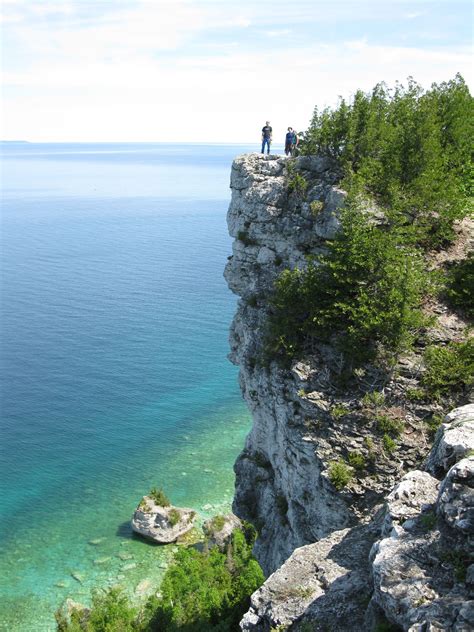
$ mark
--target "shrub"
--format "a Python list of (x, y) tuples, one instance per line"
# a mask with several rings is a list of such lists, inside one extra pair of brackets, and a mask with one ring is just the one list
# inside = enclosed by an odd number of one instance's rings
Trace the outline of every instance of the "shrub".
[(330, 413), (331, 417), (335, 420), (337, 420), (350, 413), (350, 409), (344, 405), (340, 404), (341, 405), (336, 405), (332, 407)]
[(408, 401), (416, 402), (418, 401), (422, 401), (425, 397), (426, 395), (424, 390), (420, 388), (408, 388), (405, 392), (405, 396)]
[(216, 515), (211, 519), (210, 526), (212, 531), (217, 532), (218, 532), (222, 530), (226, 522), (226, 520), (225, 516), (221, 515)]
[(379, 415), (376, 419), (377, 427), (381, 432), (397, 437), (402, 433), (404, 426), (402, 420), (393, 418), (386, 415)]
[(356, 186), (375, 197), (387, 212), (390, 219), (404, 229), (407, 236), (427, 247), (437, 246), (454, 237), (453, 222), (468, 213), (466, 202), (471, 187), (470, 174), (471, 157), (470, 140), (473, 136), (473, 100), (465, 83), (459, 74), (452, 81), (432, 85), (430, 90), (425, 92), (411, 77), (406, 88), (399, 83), (392, 91), (383, 83), (376, 85), (371, 93), (357, 92), (349, 104), (343, 99), (335, 109), (315, 110), (310, 126), (305, 135), (302, 151), (306, 154), (322, 153), (332, 158), (340, 167), (346, 179), (346, 187)]
[(315, 339), (327, 340), (337, 333), (340, 348), (348, 358), (359, 363), (376, 356), (380, 350), (395, 354), (408, 346), (424, 321), (420, 308), (421, 298), (426, 291), (427, 279), (420, 256), (416, 251), (403, 245), (396, 235), (371, 224), (366, 216), (354, 208), (345, 210), (341, 219), (343, 228), (334, 241), (328, 245), (328, 254), (311, 259), (306, 270), (284, 270), (277, 280), (270, 303), (271, 310), (268, 327), (267, 352), (282, 357), (292, 357)]
[(152, 510), (148, 504), (147, 500), (144, 498), (142, 498), (138, 506), (138, 509), (142, 510), (144, 513), (148, 513), (152, 511)]
[(396, 449), (396, 444), (394, 440), (387, 434), (384, 434), (382, 440), (385, 451), (389, 454), (393, 454), (393, 453)]
[(257, 245), (258, 242), (254, 239), (249, 236), (247, 231), (238, 231), (237, 236), (237, 240), (241, 241), (244, 245), (248, 246), (252, 246)]
[(474, 340), (470, 339), (464, 343), (452, 342), (445, 346), (432, 346), (427, 348), (424, 355), (424, 361), (426, 370), (422, 378), (422, 383), (431, 396), (437, 399), (459, 392), (471, 386), (474, 382)]
[(181, 515), (178, 509), (172, 508), (168, 513), (168, 520), (169, 524), (173, 527), (178, 524), (181, 518)]
[(227, 552), (223, 553), (216, 546), (203, 553), (193, 548), (181, 548), (176, 555), (174, 563), (167, 570), (160, 588), (161, 597), (151, 596), (141, 610), (132, 606), (122, 591), (116, 588), (94, 593), (90, 614), (86, 619), (78, 612), (71, 614), (70, 623), (64, 610), (56, 612), (57, 628), (59, 632), (151, 632), (158, 630), (165, 632), (175, 632), (180, 629), (192, 632), (223, 632), (238, 628), (238, 623), (249, 605), (249, 597), (264, 581), (262, 570), (252, 555), (252, 548), (255, 538), (255, 530), (248, 525), (244, 525), (242, 530), (234, 530)]
[(362, 398), (362, 402), (364, 406), (376, 408), (383, 405), (385, 401), (385, 396), (383, 392), (375, 391), (366, 392)]
[(352, 477), (351, 470), (345, 462), (341, 460), (330, 462), (329, 466), (328, 475), (331, 482), (338, 491), (344, 488), (348, 484)]
[(449, 305), (455, 309), (461, 311), (470, 321), (474, 320), (474, 253), (471, 252), (466, 259), (457, 262), (450, 267), (446, 274), (446, 278), (445, 297)]
[(304, 177), (301, 174), (294, 172), (288, 182), (288, 189), (289, 193), (294, 192), (300, 197), (304, 197), (308, 186), (308, 183)]
[(439, 427), (443, 422), (443, 415), (434, 414), (424, 421), (427, 426), (429, 435), (431, 439), (433, 439)]
[(425, 513), (420, 516), (420, 523), (422, 528), (426, 531), (430, 531), (436, 526), (437, 522), (437, 517), (434, 511)]
[(152, 488), (148, 495), (149, 497), (153, 499), (156, 504), (160, 506), (167, 507), (171, 505), (170, 501), (162, 489)]
[(114, 587), (106, 591), (102, 590), (97, 590), (93, 592), (91, 609), (89, 614), (86, 618), (80, 611), (73, 611), (70, 616), (70, 623), (64, 611), (58, 610), (55, 614), (58, 632), (78, 632), (82, 631), (93, 632), (105, 631), (110, 632), (131, 632), (139, 630), (136, 620), (137, 614), (137, 609), (131, 606), (127, 597), (121, 589)]
[(324, 206), (323, 202), (319, 201), (320, 200), (315, 200), (310, 203), (310, 208), (311, 212), (314, 217), (317, 217), (321, 211), (322, 211)]
[(213, 547), (206, 554), (191, 548), (178, 551), (175, 562), (167, 571), (160, 588), (162, 598), (153, 597), (149, 599), (146, 608), (149, 623), (147, 629), (154, 630), (173, 631), (181, 628), (192, 631), (206, 630), (223, 632), (238, 627), (238, 622), (248, 607), (249, 597), (264, 581), (263, 573), (251, 554), (253, 539), (247, 540), (243, 532), (237, 529), (233, 534), (227, 553), (221, 553), (217, 547)]
[(348, 459), (350, 466), (359, 471), (365, 469), (366, 465), (365, 457), (359, 452), (352, 452), (348, 454)]

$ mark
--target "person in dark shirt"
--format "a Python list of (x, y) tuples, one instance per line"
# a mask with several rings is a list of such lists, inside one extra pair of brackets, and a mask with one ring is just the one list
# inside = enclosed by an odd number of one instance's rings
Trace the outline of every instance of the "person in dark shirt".
[(293, 150), (293, 146), (296, 145), (296, 134), (292, 128), (293, 127), (288, 127), (288, 131), (285, 138), (285, 153), (287, 156), (292, 154)]
[(262, 128), (262, 144), (261, 153), (263, 154), (265, 150), (265, 144), (267, 147), (267, 154), (271, 153), (270, 152), (270, 147), (272, 139), (272, 128), (269, 121), (266, 121), (266, 125)]

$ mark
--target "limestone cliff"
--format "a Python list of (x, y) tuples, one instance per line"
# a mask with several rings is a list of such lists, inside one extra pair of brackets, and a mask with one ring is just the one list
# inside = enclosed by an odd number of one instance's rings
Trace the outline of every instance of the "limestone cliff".
[[(422, 370), (421, 347), (406, 355), (390, 375), (371, 365), (356, 373), (344, 389), (340, 388), (341, 357), (330, 344), (315, 344), (310, 354), (287, 368), (264, 358), (265, 328), (270, 294), (276, 277), (283, 269), (306, 266), (307, 255), (322, 252), (339, 228), (338, 212), (347, 196), (338, 186), (340, 175), (335, 165), (320, 157), (300, 157), (293, 161), (279, 156), (251, 154), (238, 157), (233, 163), (231, 179), (232, 197), (228, 215), (229, 232), (236, 240), (224, 274), (231, 289), (241, 297), (230, 332), (231, 360), (240, 366), (240, 387), (253, 416), (253, 426), (235, 466), (236, 486), (233, 512), (256, 525), (259, 535), (254, 551), (267, 576), (277, 571), (267, 593), (256, 595), (242, 629), (267, 629), (299, 620), (311, 603), (323, 604), (340, 625), (337, 630), (371, 629), (363, 619), (373, 590), (368, 580), (371, 571), (366, 560), (372, 544), (380, 538), (386, 496), (406, 473), (417, 468), (428, 453), (431, 441), (425, 419), (435, 411), (443, 412), (439, 405), (407, 400), (406, 392), (417, 387)], [(426, 332), (425, 343), (461, 339), (466, 324), (437, 304), (430, 306), (438, 318), (436, 325)], [(384, 449), (378, 418), (382, 415), (403, 427), (393, 452)], [(347, 463), (351, 478), (345, 487), (336, 489), (330, 468), (339, 462)], [(282, 610), (290, 603), (291, 616), (275, 614), (276, 594), (284, 592), (288, 593)], [(297, 172), (306, 183), (304, 191), (290, 185)], [(329, 585), (336, 585), (336, 596), (323, 597)], [(384, 605), (374, 599), (373, 611)], [(368, 209), (377, 221), (378, 210)]]

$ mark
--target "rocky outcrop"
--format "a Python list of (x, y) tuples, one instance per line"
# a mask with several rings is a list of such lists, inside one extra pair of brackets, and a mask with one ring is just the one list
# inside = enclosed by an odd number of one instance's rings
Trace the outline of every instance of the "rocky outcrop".
[(426, 469), (434, 475), (441, 475), (447, 471), (452, 465), (465, 456), (474, 451), (474, 404), (470, 404), (456, 409), (452, 411), (444, 418), (444, 422), (439, 429), (435, 438), (434, 445), (426, 464)]
[[(397, 371), (388, 376), (372, 365), (353, 376), (344, 393), (338, 386), (341, 374), (341, 357), (334, 345), (314, 343), (311, 354), (286, 369), (263, 354), (269, 301), (275, 280), (284, 268), (306, 267), (308, 255), (322, 253), (337, 231), (345, 194), (337, 185), (340, 175), (330, 162), (320, 157), (303, 157), (293, 160), (278, 156), (251, 154), (237, 157), (233, 164), (231, 178), (232, 198), (228, 214), (229, 232), (234, 237), (233, 252), (226, 266), (225, 277), (231, 289), (241, 297), (230, 331), (230, 359), (240, 367), (241, 390), (253, 416), (253, 426), (236, 466), (236, 489), (233, 509), (235, 514), (253, 523), (259, 532), (255, 553), (266, 574), (273, 572), (289, 557), (295, 548), (323, 538), (332, 532), (370, 519), (374, 509), (406, 472), (417, 467), (429, 451), (429, 442), (424, 418), (440, 410), (440, 406), (407, 400), (405, 393), (419, 385), (421, 355), (413, 353), (401, 358)], [(391, 453), (385, 448), (378, 418), (382, 417), (393, 420), (402, 430)], [(331, 462), (345, 462), (351, 475), (349, 484), (342, 490), (337, 491), (331, 481)], [(441, 331), (444, 339), (459, 335), (459, 324), (452, 323)], [(290, 189), (296, 174), (305, 181), (305, 190)], [(362, 396), (375, 390), (382, 401), (365, 402)], [(382, 221), (378, 209), (366, 207), (375, 221)]]
[(203, 523), (203, 532), (207, 540), (208, 546), (217, 546), (221, 551), (225, 551), (227, 544), (231, 541), (233, 530), (242, 528), (242, 522), (238, 517), (231, 513), (224, 515), (217, 515)]
[[(373, 630), (382, 616), (403, 627), (408, 619), (398, 622), (383, 599), (385, 574), (372, 568), (386, 547), (392, 551), (386, 562), (396, 559), (393, 542), (408, 542), (408, 538), (446, 537), (453, 528), (441, 515), (440, 480), (472, 448), (471, 409), (460, 410), (447, 417), (436, 437), (434, 452), (427, 458), (431, 442), (426, 420), (443, 412), (440, 404), (406, 395), (419, 392), (423, 349), (428, 344), (462, 339), (465, 324), (454, 315), (441, 313), (435, 325), (427, 330), (421, 344), (403, 358), (389, 375), (379, 367), (367, 365), (351, 375), (342, 374), (342, 360), (335, 344), (318, 342), (292, 366), (284, 367), (265, 353), (268, 310), (274, 281), (285, 268), (306, 267), (309, 256), (323, 253), (340, 228), (340, 214), (347, 196), (339, 187), (340, 175), (334, 165), (322, 157), (302, 157), (295, 159), (251, 154), (238, 157), (233, 163), (231, 179), (232, 197), (228, 215), (229, 232), (234, 238), (233, 251), (224, 274), (230, 287), (240, 298), (230, 334), (230, 359), (240, 367), (240, 386), (253, 418), (253, 426), (235, 466), (236, 482), (233, 512), (256, 525), (259, 534), (254, 551), (268, 579), (252, 598), (251, 608), (242, 622), (243, 629), (268, 630), (280, 626), (319, 630), (333, 629), (336, 621), (338, 630)], [(464, 509), (468, 493), (464, 489), (455, 503), (450, 494), (449, 510), (453, 523), (465, 525), (469, 520)], [(368, 204), (366, 211), (377, 224), (385, 220), (379, 209)], [(334, 473), (336, 466), (344, 471), (344, 483), (340, 483)], [(441, 527), (423, 532), (435, 520)], [(458, 472), (455, 485), (458, 490), (463, 472)]]
[[(473, 583), (474, 493), (474, 456), (462, 460), (452, 466), (441, 483), (436, 502), (429, 506), (423, 487), (412, 487), (409, 507), (410, 519), (392, 530), (389, 536), (376, 543), (371, 551), (371, 565), (373, 577), (373, 602), (382, 609), (388, 620), (404, 630), (447, 630), (467, 632), (474, 621)], [(416, 516), (412, 514), (417, 504), (419, 509)], [(429, 456), (435, 464), (434, 454)]]
[(144, 537), (161, 544), (167, 544), (175, 541), (192, 529), (194, 522), (196, 512), (191, 509), (175, 507), (171, 505), (167, 506), (158, 505), (151, 496), (144, 496), (139, 505), (134, 513), (131, 523), (133, 531)]
[[(439, 631), (467, 632), (474, 618), (474, 561), (472, 557), (474, 530), (474, 457), (467, 457), (454, 464), (440, 481), (423, 471), (414, 471), (405, 475), (388, 496), (385, 504), (370, 523), (335, 532), (316, 543), (296, 549), (290, 557), (251, 597), (251, 606), (241, 622), (241, 630), (267, 631), (282, 625), (283, 629), (322, 631), (336, 629), (342, 632), (356, 630), (373, 631), (383, 622), (409, 632)], [(436, 463), (433, 453), (429, 457)], [(459, 414), (467, 412), (461, 408)]]
[(338, 531), (316, 543), (298, 548), (280, 568), (270, 576), (261, 588), (252, 595), (250, 609), (244, 616), (240, 625), (242, 630), (267, 632), (272, 629), (298, 629), (298, 624), (309, 623), (314, 631), (332, 629), (336, 621), (339, 630), (363, 630), (366, 607), (371, 597), (370, 570), (367, 561), (371, 546), (378, 534), (378, 529), (373, 525), (364, 525)]

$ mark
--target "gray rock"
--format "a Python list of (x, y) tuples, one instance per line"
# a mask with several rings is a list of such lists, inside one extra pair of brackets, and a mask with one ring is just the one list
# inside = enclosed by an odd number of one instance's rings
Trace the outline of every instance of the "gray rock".
[(325, 630), (337, 620), (339, 630), (362, 629), (366, 606), (370, 598), (368, 554), (371, 546), (378, 532), (374, 527), (363, 526), (334, 532), (319, 542), (296, 549), (284, 564), (266, 580), (262, 587), (252, 595), (250, 609), (244, 616), (240, 624), (241, 629), (247, 631), (267, 631), (281, 626), (286, 629), (297, 621), (304, 622), (314, 630)]
[(347, 194), (346, 192), (336, 187), (331, 187), (326, 197), (323, 210), (317, 216), (315, 227), (315, 231), (318, 236), (326, 240), (330, 240), (334, 239), (341, 226), (340, 219), (340, 211), (344, 206), (346, 200)]
[(214, 545), (219, 547), (219, 549), (224, 550), (228, 542), (230, 541), (233, 531), (238, 528), (242, 527), (242, 522), (234, 514), (230, 513), (224, 516), (215, 516), (203, 524), (203, 529), (204, 533), (208, 539), (210, 545)]
[(170, 505), (166, 507), (157, 505), (153, 499), (145, 495), (134, 513), (131, 523), (133, 531), (147, 538), (159, 543), (169, 543), (174, 542), (180, 537), (192, 529), (196, 515), (196, 512), (191, 509), (185, 508), (178, 508)]
[(423, 509), (429, 510), (436, 501), (438, 494), (439, 482), (428, 473), (416, 470), (406, 474), (387, 497), (387, 504), (385, 517), (382, 529), (382, 535), (388, 536), (395, 527), (399, 526), (403, 526), (405, 522), (419, 515)]
[(474, 450), (474, 404), (469, 404), (452, 410), (445, 418), (444, 422), (437, 431), (432, 451), (431, 451), (426, 463), (426, 469), (435, 476), (443, 476), (452, 465)]
[(445, 522), (450, 527), (463, 534), (474, 536), (474, 456), (463, 459), (454, 465), (449, 471), (441, 485), (438, 502), (438, 512)]

